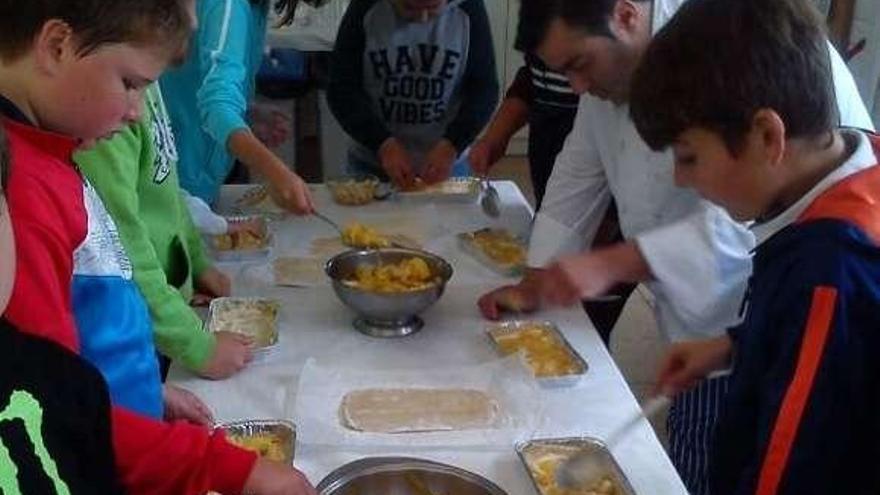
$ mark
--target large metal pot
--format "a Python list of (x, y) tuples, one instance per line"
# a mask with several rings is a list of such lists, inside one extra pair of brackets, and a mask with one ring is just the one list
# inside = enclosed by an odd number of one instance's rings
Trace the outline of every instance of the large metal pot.
[[(453, 272), (452, 267), (442, 258), (424, 251), (400, 248), (388, 248), (377, 250), (355, 250), (342, 253), (329, 260), (325, 267), (325, 271), (332, 281), (332, 285), (337, 295), (343, 303), (357, 312), (358, 316), (354, 323), (355, 328), (369, 335), (379, 337), (395, 337), (407, 335), (419, 330), (424, 323), (417, 315), (435, 303), (443, 294), (445, 287)], [(426, 262), (437, 279), (437, 283), (423, 289), (398, 293), (385, 293), (371, 291), (356, 287), (345, 281), (353, 277), (357, 267), (362, 265), (393, 264), (412, 257), (420, 258)]]
[(415, 458), (395, 457), (375, 457), (352, 462), (332, 472), (320, 482), (317, 488), (320, 495), (433, 495), (444, 494), (467, 495), (508, 495), (503, 490), (490, 481), (474, 473), (449, 465)]

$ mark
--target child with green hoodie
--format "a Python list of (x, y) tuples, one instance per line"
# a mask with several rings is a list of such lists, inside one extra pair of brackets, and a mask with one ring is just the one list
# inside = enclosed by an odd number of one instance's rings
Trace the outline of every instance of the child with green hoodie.
[(153, 84), (145, 91), (145, 105), (141, 118), (109, 139), (103, 140), (87, 151), (77, 153), (74, 158), (83, 173), (94, 186), (116, 224), (123, 244), (133, 265), (135, 281), (146, 299), (151, 314), (157, 347), (162, 354), (181, 363), (187, 368), (207, 378), (220, 379), (228, 377), (243, 369), (251, 357), (248, 338), (237, 334), (221, 332), (215, 335), (205, 332), (200, 319), (189, 305), (195, 291), (214, 297), (229, 295), (230, 280), (211, 264), (182, 197), (177, 174), (177, 155), (173, 133), (158, 84)]

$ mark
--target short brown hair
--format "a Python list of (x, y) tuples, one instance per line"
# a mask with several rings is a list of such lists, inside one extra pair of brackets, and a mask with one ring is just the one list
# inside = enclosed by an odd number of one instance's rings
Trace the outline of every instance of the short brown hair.
[(176, 50), (185, 43), (190, 33), (191, 21), (181, 0), (0, 0), (0, 56), (0, 60), (13, 61), (28, 52), (35, 37), (48, 20), (58, 19), (68, 24), (77, 38), (81, 55), (86, 55), (105, 44), (115, 43), (154, 44)]
[[(617, 0), (521, 0), (520, 4), (519, 19), (515, 41), (515, 48), (526, 53), (534, 53), (547, 37), (551, 24), (557, 19), (561, 20), (570, 27), (579, 30), (585, 35), (615, 38), (609, 26)], [(636, 2), (646, 2), (650, 0), (632, 0)]]
[(827, 39), (818, 14), (807, 0), (690, 0), (655, 37), (647, 50), (633, 79), (630, 100), (631, 117), (646, 143), (655, 151), (668, 147), (687, 129), (699, 127), (718, 133), (732, 154), (737, 155), (756, 112), (762, 109), (771, 109), (779, 114), (786, 127), (787, 138), (817, 137), (833, 128), (838, 119)]

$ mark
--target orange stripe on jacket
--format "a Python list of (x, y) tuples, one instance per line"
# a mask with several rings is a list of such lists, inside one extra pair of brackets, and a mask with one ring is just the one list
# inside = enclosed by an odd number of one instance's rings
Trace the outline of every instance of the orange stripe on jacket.
[[(850, 176), (842, 180), (816, 198), (798, 219), (798, 223), (822, 219), (834, 219), (847, 221), (857, 226), (877, 244), (880, 244), (880, 166), (873, 166)], [(880, 157), (880, 136), (869, 136), (875, 155)]]
[(787, 467), (788, 460), (798, 431), (804, 410), (809, 400), (817, 371), (820, 365), (831, 327), (837, 295), (837, 289), (826, 287), (817, 287), (814, 292), (805, 332), (795, 372), (783, 399), (773, 430), (761, 470), (755, 495), (772, 495), (777, 493), (782, 477)]

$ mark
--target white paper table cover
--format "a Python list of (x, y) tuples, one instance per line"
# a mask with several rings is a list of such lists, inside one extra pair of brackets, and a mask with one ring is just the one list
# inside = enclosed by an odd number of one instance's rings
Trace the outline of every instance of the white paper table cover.
[[(173, 365), (168, 381), (197, 393), (213, 410), (218, 421), (282, 418), (292, 420), (298, 374), (309, 356), (327, 364), (337, 360), (347, 367), (361, 366), (365, 368), (446, 367), (474, 365), (498, 358), (484, 333), (486, 324), (480, 316), (475, 303), (481, 293), (510, 281), (479, 264), (457, 248), (454, 238), (455, 233), (490, 226), (507, 228), (521, 236), (528, 233), (533, 212), (515, 184), (503, 180), (495, 183), (502, 198), (503, 215), (494, 222), (483, 215), (477, 204), (437, 204), (432, 208), (410, 210), (430, 213), (439, 218), (424, 218), (438, 236), (425, 247), (448, 260), (456, 271), (448, 289), (438, 303), (423, 314), (427, 326), (420, 332), (407, 338), (387, 340), (368, 337), (351, 328), (353, 313), (336, 298), (330, 287), (284, 288), (242, 283), (233, 285), (235, 295), (258, 295), (278, 298), (282, 303), (279, 346), (276, 353), (231, 379), (217, 382), (200, 379)], [(544, 310), (533, 318), (554, 321), (575, 349), (589, 362), (588, 375), (574, 388), (538, 389), (545, 406), (535, 438), (589, 435), (600, 439), (637, 410), (638, 404), (599, 337), (580, 308)], [(298, 445), (295, 463), (315, 483), (341, 465), (368, 456), (404, 454), (452, 464), (490, 478), (511, 495), (530, 495), (535, 492), (511, 445), (504, 449), (469, 450), (385, 448), (348, 449)], [(615, 448), (614, 454), (638, 494), (657, 495), (688, 493), (648, 422), (644, 422)], [(274, 223), (277, 253), (296, 251), (313, 238), (332, 234), (328, 227), (315, 219), (288, 217)], [(388, 200), (357, 208), (334, 205), (324, 187), (314, 186), (316, 201), (322, 212), (340, 220), (400, 212), (402, 204)], [(219, 210), (228, 210), (246, 186), (224, 186)], [(236, 280), (244, 265), (226, 264), (219, 266)]]

